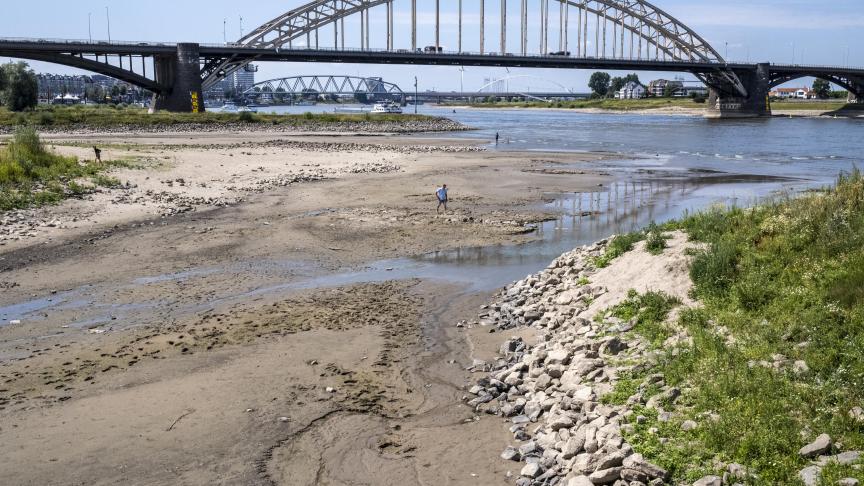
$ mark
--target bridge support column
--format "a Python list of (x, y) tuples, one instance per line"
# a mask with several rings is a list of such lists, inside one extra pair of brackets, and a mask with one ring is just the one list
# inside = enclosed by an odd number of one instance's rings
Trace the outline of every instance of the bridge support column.
[(156, 79), (159, 84), (165, 87), (163, 91), (155, 95), (153, 107), (157, 110), (164, 110), (172, 112), (193, 112), (193, 98), (199, 112), (204, 112), (204, 104), (200, 71), (200, 62), (199, 45), (192, 43), (177, 44), (177, 51), (176, 55), (157, 57), (155, 61)]
[(770, 64), (758, 64), (755, 70), (741, 71), (735, 71), (749, 95), (745, 97), (738, 94), (732, 95), (715, 87), (709, 87), (708, 111), (707, 116), (714, 118), (748, 118), (766, 116), (770, 116), (771, 112), (768, 100), (770, 88)]

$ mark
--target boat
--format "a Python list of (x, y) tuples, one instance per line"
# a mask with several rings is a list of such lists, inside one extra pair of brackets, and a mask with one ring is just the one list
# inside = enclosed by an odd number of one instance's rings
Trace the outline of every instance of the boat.
[(229, 113), (241, 113), (245, 112), (252, 113), (257, 113), (257, 110), (254, 109), (247, 106), (238, 106), (233, 102), (227, 102), (220, 108), (220, 112)]
[(383, 102), (375, 103), (370, 113), (377, 114), (399, 114), (404, 113), (400, 105), (392, 101), (385, 101)]

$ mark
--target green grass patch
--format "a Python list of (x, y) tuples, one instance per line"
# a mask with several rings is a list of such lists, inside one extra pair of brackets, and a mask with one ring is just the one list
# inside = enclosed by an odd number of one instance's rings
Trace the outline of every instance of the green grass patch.
[(646, 243), (645, 247), (647, 251), (653, 255), (660, 255), (668, 247), (666, 242), (667, 238), (663, 233), (662, 229), (654, 223), (652, 222), (646, 230)]
[(199, 114), (159, 112), (149, 114), (146, 109), (130, 107), (92, 106), (77, 105), (79, 106), (41, 106), (31, 111), (14, 113), (0, 107), (0, 127), (11, 127), (25, 125), (49, 127), (106, 127), (124, 125), (144, 127), (182, 125), (221, 125), (235, 123), (282, 126), (301, 126), (322, 123), (345, 123), (376, 122), (383, 123), (437, 120), (441, 118), (423, 115), (403, 114), (348, 114), (326, 113), (315, 114), (309, 113), (292, 115), (286, 114), (267, 114), (246, 112), (234, 113), (224, 113), (208, 112)]
[[(693, 239), (704, 243), (704, 249), (696, 251), (691, 270), (695, 295), (703, 306), (683, 311), (679, 322), (693, 339), (693, 346), (668, 353), (660, 367), (668, 383), (686, 390), (682, 400), (690, 417), (714, 414), (717, 420), (700, 420), (699, 432), (668, 445), (674, 449), (686, 442), (682, 464), (703, 464), (704, 457), (745, 464), (759, 476), (759, 484), (797, 484), (797, 472), (809, 463), (798, 457), (798, 449), (820, 433), (827, 433), (846, 450), (864, 450), (864, 424), (856, 423), (847, 415), (852, 407), (864, 406), (864, 244), (864, 178), (857, 172), (841, 178), (833, 189), (767, 203), (752, 209), (715, 209), (691, 216), (678, 223)], [(825, 480), (848, 476), (864, 480), (864, 472), (845, 468), (827, 471)], [(805, 361), (808, 370), (799, 373), (793, 370), (794, 361)], [(679, 470), (678, 480), (689, 476), (687, 471)]]
[(634, 232), (614, 237), (607, 247), (603, 255), (595, 259), (594, 264), (597, 268), (605, 268), (616, 258), (632, 250), (634, 245), (645, 238), (644, 232)]
[(634, 331), (642, 335), (651, 343), (656, 346), (660, 346), (673, 332), (665, 322), (671, 310), (680, 305), (680, 300), (661, 292), (650, 291), (644, 294), (640, 294), (634, 290), (630, 290), (627, 299), (610, 309), (611, 315), (625, 321), (635, 320)]
[(77, 158), (59, 155), (46, 148), (33, 128), (19, 128), (6, 146), (0, 148), (0, 211), (10, 210), (56, 203), (65, 198), (83, 195), (91, 191), (95, 187), (85, 183), (81, 180), (88, 177), (95, 186), (115, 187), (121, 185), (118, 180), (99, 173), (117, 165), (110, 162), (99, 164), (80, 163)]

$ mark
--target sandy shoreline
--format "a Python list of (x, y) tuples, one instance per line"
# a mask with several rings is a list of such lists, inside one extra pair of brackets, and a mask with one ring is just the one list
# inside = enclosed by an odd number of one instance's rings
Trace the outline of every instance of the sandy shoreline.
[[(477, 142), (383, 136), (230, 135), (49, 136), (58, 151), (88, 158), (91, 143), (104, 147), (103, 157), (129, 160), (136, 168), (115, 170), (125, 188), (105, 191), (57, 206), (3, 216), (0, 251), (0, 415), (0, 452), (6, 457), (0, 475), (15, 484), (310, 484), (360, 481), (372, 484), (507, 484), (508, 465), (482, 446), (492, 440), (504, 446), (509, 436), (496, 420), (480, 420), (461, 401), (472, 374), (472, 358), (498, 346), (452, 325), (487, 301), (489, 295), (449, 282), (409, 280), (356, 283), (325, 279), (330, 271), (362, 267), (370, 261), (460, 247), (529, 241), (525, 226), (544, 217), (543, 193), (589, 191), (610, 180), (603, 171), (559, 171), (556, 166), (577, 161), (602, 161), (609, 154), (578, 154), (481, 152)], [(442, 181), (451, 185), (453, 198), (448, 214), (437, 216), (431, 194)], [(320, 275), (326, 277), (311, 288), (303, 283)]]

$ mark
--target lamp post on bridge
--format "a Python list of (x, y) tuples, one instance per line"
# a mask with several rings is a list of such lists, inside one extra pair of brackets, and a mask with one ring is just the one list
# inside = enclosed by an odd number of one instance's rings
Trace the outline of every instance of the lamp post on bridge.
[(109, 7), (107, 6), (105, 7), (106, 13), (107, 25), (108, 41), (110, 44), (111, 40), (110, 17)]
[(416, 75), (414, 78), (415, 95), (414, 106), (414, 113), (417, 114), (418, 112), (418, 106), (417, 108), (418, 102), (418, 79)]
[(92, 43), (92, 12), (88, 12), (88, 34), (89, 42)]

